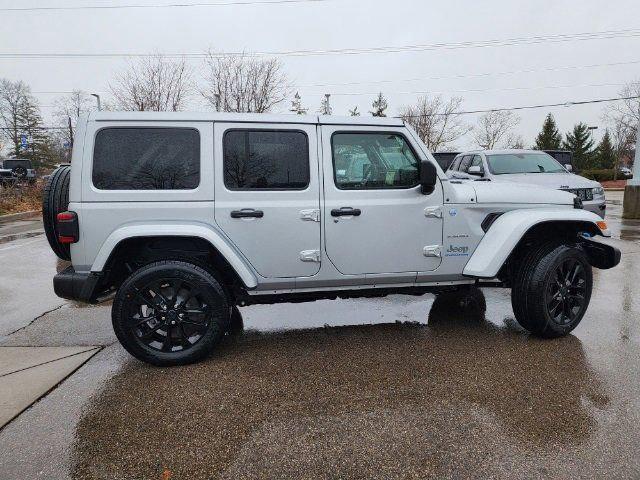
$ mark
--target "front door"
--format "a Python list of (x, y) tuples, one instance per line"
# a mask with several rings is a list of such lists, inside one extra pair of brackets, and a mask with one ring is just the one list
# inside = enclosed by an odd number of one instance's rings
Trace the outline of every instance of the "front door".
[(214, 123), (215, 149), (215, 221), (262, 277), (301, 277), (314, 275), (320, 269), (320, 226), (317, 137), (316, 125)]
[(431, 195), (422, 195), (418, 173), (420, 158), (419, 151), (402, 128), (372, 127), (351, 127), (330, 125), (322, 127), (323, 150), (325, 246), (328, 258), (342, 274), (371, 274), (404, 273), (435, 270), (441, 263), (440, 252), (443, 226), (442, 213), (443, 195), (440, 181)]

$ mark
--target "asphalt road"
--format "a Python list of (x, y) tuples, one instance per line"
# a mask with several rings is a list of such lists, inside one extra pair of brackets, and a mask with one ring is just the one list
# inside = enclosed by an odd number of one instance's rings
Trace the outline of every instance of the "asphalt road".
[(104, 348), (66, 381), (0, 431), (0, 478), (196, 479), (207, 478), (508, 478), (640, 478), (640, 222), (621, 222), (615, 197), (607, 215), (624, 257), (617, 269), (596, 272), (592, 303), (580, 326), (568, 337), (547, 342), (530, 337), (515, 324), (507, 290), (484, 289), (488, 308), (484, 319), (472, 309), (463, 310), (445, 298), (392, 296), (382, 299), (249, 307), (242, 310), (246, 331), (238, 338), (227, 338), (215, 356), (196, 365), (166, 369), (152, 368), (128, 357), (110, 332), (109, 305), (83, 307), (61, 303), (46, 286), (58, 265), (42, 236), (0, 243), (0, 301), (11, 304), (11, 315), (0, 318), (1, 345), (100, 345)]

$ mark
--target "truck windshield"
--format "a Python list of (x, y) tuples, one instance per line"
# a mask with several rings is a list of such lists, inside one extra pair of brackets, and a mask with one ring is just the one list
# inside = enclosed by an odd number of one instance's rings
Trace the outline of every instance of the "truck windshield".
[(491, 172), (496, 175), (505, 174), (534, 173), (558, 173), (567, 171), (553, 158), (545, 153), (512, 153), (508, 154), (497, 154), (487, 155), (488, 165)]

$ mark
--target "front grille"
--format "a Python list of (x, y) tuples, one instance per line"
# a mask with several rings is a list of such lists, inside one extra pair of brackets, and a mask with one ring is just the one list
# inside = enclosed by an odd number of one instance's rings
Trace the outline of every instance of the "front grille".
[(588, 201), (593, 200), (593, 192), (591, 188), (583, 188), (579, 189), (563, 189), (561, 190), (569, 192), (577, 196), (580, 200), (584, 201)]

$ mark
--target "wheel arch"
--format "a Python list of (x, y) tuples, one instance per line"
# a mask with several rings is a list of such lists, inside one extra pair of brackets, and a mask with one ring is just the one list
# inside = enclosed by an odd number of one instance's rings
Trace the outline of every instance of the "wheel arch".
[(187, 259), (192, 256), (195, 262), (201, 256), (198, 263), (202, 266), (215, 268), (224, 278), (225, 282), (231, 281), (247, 289), (254, 289), (257, 285), (257, 277), (248, 263), (231, 243), (218, 232), (206, 226), (194, 225), (133, 225), (125, 226), (111, 233), (101, 247), (91, 267), (91, 272), (101, 272), (107, 275), (125, 259), (140, 256), (139, 261), (146, 263), (168, 257)]
[(601, 229), (596, 222), (601, 222), (601, 218), (594, 213), (578, 209), (572, 210), (536, 210), (514, 210), (503, 214), (494, 221), (465, 266), (463, 275), (481, 278), (495, 278), (506, 263), (521, 249), (529, 242), (534, 241), (558, 239), (566, 240), (577, 239), (578, 233), (583, 232), (591, 236), (610, 236), (610, 231)]

